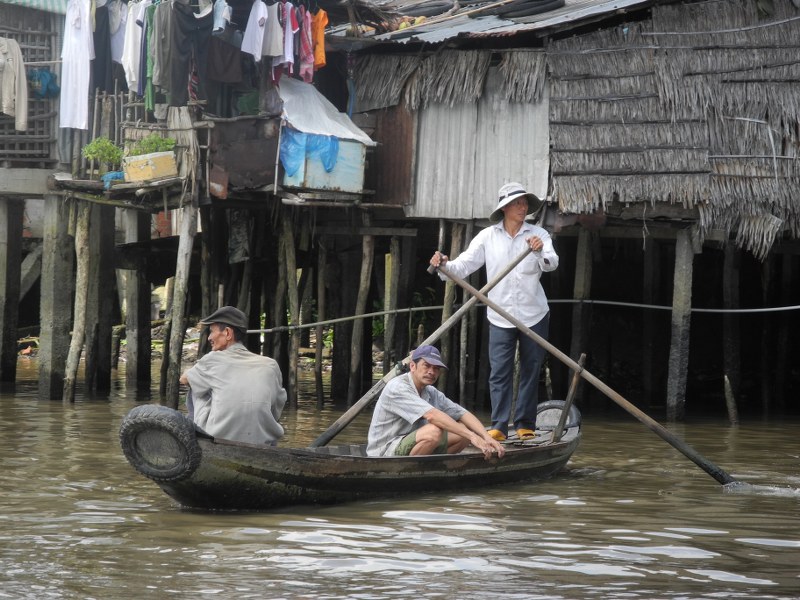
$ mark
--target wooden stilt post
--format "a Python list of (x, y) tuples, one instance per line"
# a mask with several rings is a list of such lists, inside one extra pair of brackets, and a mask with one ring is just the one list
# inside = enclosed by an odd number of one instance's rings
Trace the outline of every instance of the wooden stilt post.
[(45, 197), (45, 207), (42, 262), (40, 322), (49, 324), (41, 329), (39, 344), (39, 394), (43, 399), (62, 399), (66, 358), (69, 352), (74, 284), (73, 274), (74, 268), (74, 255), (72, 238), (68, 234), (70, 214), (70, 205), (59, 196), (51, 195)]
[(672, 311), (671, 338), (667, 392), (667, 419), (672, 422), (684, 418), (689, 351), (692, 283), (693, 261), (694, 256), (689, 231), (684, 229), (678, 232), (676, 241)]
[(0, 198), (0, 382), (14, 382), (16, 377), (17, 349), (17, 332), (21, 277), (21, 245), (23, 225), (24, 202), (20, 199)]
[(89, 229), (90, 223), (91, 203), (79, 201), (75, 235), (76, 266), (74, 312), (72, 331), (72, 337), (66, 364), (62, 400), (65, 404), (74, 402), (76, 377), (79, 363), (86, 337), (86, 308), (88, 289), (88, 280), (90, 264)]
[(93, 326), (87, 330), (85, 369), (86, 389), (106, 393), (111, 390), (111, 362), (112, 312), (116, 298), (114, 287), (110, 282), (115, 281), (113, 264), (114, 248), (115, 208), (108, 206), (92, 205), (90, 218), (89, 289), (86, 308), (87, 320)]
[[(386, 256), (384, 308), (387, 312), (397, 310), (400, 272), (400, 242), (398, 236), (393, 236), (390, 240), (390, 253)], [(391, 312), (384, 317), (384, 343), (383, 372), (387, 373), (397, 358), (394, 351), (396, 334), (395, 329), (397, 321), (397, 315)]]
[[(771, 387), (772, 377), (774, 341), (774, 335), (771, 327), (772, 323), (770, 313), (762, 313), (760, 317), (762, 321), (760, 344), (761, 348), (759, 369), (760, 373), (762, 408), (763, 417), (769, 416), (772, 411), (772, 391)], [(774, 266), (773, 255), (769, 254), (762, 263), (762, 305), (768, 307), (771, 303), (771, 295), (774, 272)]]
[[(300, 306), (298, 290), (297, 269), (295, 247), (295, 239), (291, 219), (287, 213), (282, 219), (282, 232), (281, 241), (283, 248), (287, 287), (287, 293), (290, 319), (292, 324), (299, 324), (300, 314)], [(300, 330), (294, 329), (289, 333), (288, 358), (289, 362), (287, 384), (287, 399), (290, 405), (296, 405), (298, 397), (297, 387), (298, 361), (300, 349)]]
[(162, 359), (160, 369), (159, 391), (162, 399), (166, 399), (168, 389), (167, 384), (169, 375), (170, 355), (170, 347), (172, 324), (173, 304), (175, 281), (174, 276), (167, 279), (166, 286), (166, 299), (165, 322), (162, 331)]
[[(325, 274), (326, 270), (327, 256), (326, 248), (324, 244), (324, 240), (320, 239), (318, 243), (318, 252), (316, 269), (317, 297), (317, 321), (322, 323), (327, 317)], [(323, 368), (324, 336), (324, 326), (318, 325), (315, 331), (315, 365), (314, 369), (317, 407), (320, 408), (324, 405)]]
[[(363, 319), (356, 319), (353, 323), (352, 336), (349, 385), (348, 390), (348, 406), (352, 405), (361, 394), (361, 386), (362, 350), (365, 324)], [(374, 256), (374, 236), (364, 235), (362, 241), (362, 255), (361, 272), (356, 303), (355, 316), (363, 315), (366, 311), (367, 300), (369, 292)], [(370, 224), (366, 221), (365, 225)]]
[[(445, 285), (445, 290), (441, 323), (445, 322), (453, 315), (457, 288), (453, 282), (448, 280)], [(464, 227), (458, 223), (451, 223), (451, 244), (447, 253), (453, 260), (460, 254), (463, 242)], [(456, 360), (452, 353), (455, 328), (441, 338), (441, 353), (451, 366), (456, 366)], [(451, 378), (448, 384), (448, 376), (449, 370), (443, 370), (437, 382), (437, 388), (443, 391), (449, 396), (453, 396), (456, 390)]]
[[(780, 317), (780, 325), (778, 333), (778, 341), (776, 350), (775, 381), (775, 396), (777, 409), (785, 409), (787, 373), (791, 354), (790, 337), (792, 333), (791, 311), (782, 311)], [(790, 253), (784, 253), (782, 257), (780, 306), (788, 306), (792, 304), (792, 287), (795, 280), (796, 264), (795, 257)]]
[[(654, 400), (654, 355), (655, 323), (652, 309), (645, 309), (642, 318), (641, 340), (642, 348), (642, 359), (641, 380), (644, 398), (652, 405)], [(658, 294), (658, 287), (660, 279), (659, 258), (659, 243), (653, 239), (648, 239), (645, 247), (643, 261), (643, 278), (642, 303), (649, 305), (654, 305)]]
[[(729, 409), (731, 404), (735, 407), (739, 389), (740, 380), (739, 375), (741, 366), (740, 355), (740, 337), (739, 316), (731, 313), (723, 313), (723, 388)], [(723, 309), (728, 310), (734, 310), (739, 308), (739, 259), (738, 252), (732, 243), (727, 243), (724, 250), (723, 279)]]
[[(458, 362), (459, 368), (458, 397), (463, 406), (468, 403), (471, 407), (474, 403), (474, 390), (468, 390), (467, 375), (471, 374), (474, 378), (474, 340), (471, 336), (473, 322), (475, 318), (475, 310), (471, 309), (462, 320), (459, 327), (460, 333), (459, 358)], [(462, 250), (466, 248), (472, 238), (473, 222), (469, 221), (464, 228)], [(461, 289), (461, 300), (462, 306), (467, 299), (467, 292)]]
[(184, 205), (181, 211), (181, 221), (172, 306), (172, 315), (170, 333), (169, 364), (167, 374), (167, 386), (165, 404), (174, 409), (178, 409), (180, 387), (181, 361), (186, 325), (186, 301), (188, 293), (188, 283), (193, 243), (197, 227), (197, 206), (192, 202)]
[[(126, 329), (126, 384), (129, 389), (148, 389), (151, 381), (151, 289), (142, 265), (137, 265), (138, 269), (126, 271), (125, 299), (126, 307), (125, 321)], [(135, 210), (126, 210), (123, 214), (126, 243), (146, 241), (150, 239), (150, 216)]]
[[(579, 228), (573, 295), (576, 300), (588, 300), (591, 296), (592, 262), (592, 255), (591, 232), (583, 228)], [(572, 337), (570, 351), (570, 356), (577, 360), (581, 353), (581, 349), (587, 348), (591, 316), (591, 306), (587, 304), (577, 303), (573, 306), (572, 317)]]
[[(278, 233), (279, 238), (277, 258), (278, 263), (277, 267), (278, 279), (275, 287), (273, 309), (273, 322), (274, 326), (282, 326), (286, 324), (286, 304), (287, 280), (286, 251), (285, 245), (283, 242), (283, 233)], [(273, 335), (272, 344), (272, 356), (279, 364), (284, 371), (287, 363), (283, 349), (287, 346), (284, 343), (283, 334), (277, 333)]]

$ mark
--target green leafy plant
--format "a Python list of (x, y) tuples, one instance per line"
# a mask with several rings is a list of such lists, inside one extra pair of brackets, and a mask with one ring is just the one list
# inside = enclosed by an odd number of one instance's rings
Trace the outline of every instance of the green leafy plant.
[(143, 138), (132, 143), (129, 149), (129, 156), (136, 156), (159, 152), (163, 152), (174, 151), (176, 144), (176, 139), (169, 137), (163, 137), (156, 133), (153, 133)]
[(108, 137), (102, 136), (85, 145), (82, 150), (82, 154), (87, 160), (96, 161), (99, 166), (113, 169), (121, 163), (122, 157), (122, 149), (113, 143)]

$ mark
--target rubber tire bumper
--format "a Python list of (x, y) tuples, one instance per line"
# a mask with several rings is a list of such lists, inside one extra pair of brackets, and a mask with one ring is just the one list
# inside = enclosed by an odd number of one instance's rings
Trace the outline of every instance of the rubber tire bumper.
[[(562, 400), (549, 400), (544, 402), (539, 403), (537, 407), (537, 418), (536, 429), (541, 430), (551, 430), (555, 429), (559, 421), (565, 402)], [(579, 410), (573, 403), (570, 408), (564, 428), (566, 429), (580, 426), (582, 418)]]
[(157, 482), (170, 482), (183, 480), (191, 476), (201, 463), (202, 451), (197, 441), (193, 422), (181, 412), (159, 405), (141, 405), (131, 410), (122, 421), (119, 432), (121, 448), (129, 463), (141, 474)]

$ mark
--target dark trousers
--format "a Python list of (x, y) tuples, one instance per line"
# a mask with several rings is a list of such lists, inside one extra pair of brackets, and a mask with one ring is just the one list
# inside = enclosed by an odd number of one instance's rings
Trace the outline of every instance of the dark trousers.
[[(538, 400), (538, 390), (540, 370), (544, 360), (545, 350), (515, 327), (503, 328), (490, 324), (489, 329), (489, 348), (490, 371), (489, 385), (492, 408), (491, 427), (507, 435), (513, 398), (513, 383), (515, 356), (519, 344), (520, 366), (519, 386), (513, 421), (515, 428), (535, 429)], [(549, 313), (530, 329), (542, 337), (546, 339), (549, 332)]]
[(205, 88), (208, 53), (213, 24), (213, 12), (199, 19), (195, 17), (190, 6), (174, 1), (172, 9), (174, 11), (172, 21), (172, 51), (170, 59), (170, 106), (181, 106), (186, 105), (189, 99), (188, 87), (193, 57), (199, 80), (198, 93), (198, 99), (208, 99)]

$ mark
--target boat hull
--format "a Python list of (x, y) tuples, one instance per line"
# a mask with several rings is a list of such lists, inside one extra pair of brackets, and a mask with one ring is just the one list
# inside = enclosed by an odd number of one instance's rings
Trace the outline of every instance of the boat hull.
[[(415, 457), (363, 457), (363, 446), (324, 448), (292, 448), (260, 446), (215, 439), (196, 431), (186, 416), (165, 407), (148, 405), (135, 408), (124, 420), (120, 432), (122, 446), (128, 460), (141, 473), (155, 481), (163, 491), (185, 507), (201, 509), (232, 509), (259, 510), (303, 504), (332, 504), (370, 498), (433, 492), (533, 480), (549, 477), (562, 470), (580, 441), (580, 425), (573, 422), (560, 441), (553, 443), (545, 439), (508, 445), (505, 457), (486, 460), (481, 452), (469, 451), (454, 455), (438, 455)], [(164, 428), (164, 422), (178, 425)], [(147, 413), (138, 416), (134, 411)]]

